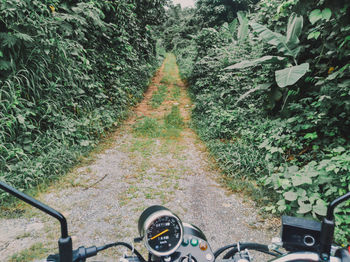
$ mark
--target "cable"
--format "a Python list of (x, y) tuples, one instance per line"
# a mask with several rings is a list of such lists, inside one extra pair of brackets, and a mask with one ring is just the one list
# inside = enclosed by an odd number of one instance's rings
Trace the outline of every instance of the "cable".
[[(274, 253), (270, 251), (261, 250), (257, 249), (250, 249), (252, 250), (259, 251), (259, 252), (267, 254), (272, 256), (277, 257), (283, 254), (275, 253)], [(223, 258), (224, 259), (228, 259), (233, 256), (234, 256), (235, 253), (239, 251), (235, 248), (234, 248), (228, 252)]]
[[(261, 252), (276, 257), (280, 255), (278, 253), (274, 253), (270, 251), (267, 245), (265, 245), (254, 243), (240, 243), (240, 249), (242, 250), (246, 249), (250, 250), (249, 249)], [(239, 251), (237, 247), (233, 247), (229, 252), (225, 254), (224, 259), (228, 259), (228, 258), (232, 257)]]
[(221, 248), (214, 252), (214, 257), (216, 258), (221, 254), (228, 249), (235, 247), (237, 247), (237, 244), (230, 244), (232, 245), (228, 245)]
[(124, 246), (126, 247), (135, 253), (138, 258), (139, 258), (141, 262), (146, 262), (146, 261), (140, 253), (129, 244), (124, 242), (116, 242), (114, 243), (108, 244), (97, 248), (98, 253), (99, 252), (107, 249), (113, 247), (120, 246)]
[(277, 253), (279, 255), (284, 255), (284, 253), (278, 250), (274, 249), (273, 251)]

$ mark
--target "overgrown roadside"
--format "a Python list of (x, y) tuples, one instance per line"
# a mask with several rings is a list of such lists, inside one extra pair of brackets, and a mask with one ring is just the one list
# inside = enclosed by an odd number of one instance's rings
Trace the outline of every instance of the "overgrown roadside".
[[(101, 245), (116, 241), (130, 241), (137, 236), (137, 220), (142, 211), (147, 207), (154, 204), (164, 205), (177, 213), (182, 220), (194, 224), (203, 230), (214, 250), (220, 246), (238, 241), (250, 241), (268, 243), (276, 233), (271, 227), (271, 222), (264, 221), (257, 213), (252, 202), (242, 200), (240, 196), (231, 194), (218, 184), (219, 173), (210, 159), (205, 147), (199, 140), (196, 135), (188, 126), (192, 104), (187, 95), (184, 83), (180, 80), (174, 55), (167, 55), (165, 62), (153, 80), (142, 103), (136, 108), (132, 117), (116, 132), (110, 138), (107, 149), (97, 155), (95, 160), (74, 170), (39, 196), (40, 200), (63, 212), (67, 217), (70, 233), (73, 237), (74, 249), (80, 246)], [(1, 218), (0, 223), (0, 256), (7, 261), (27, 261), (43, 258), (51, 252), (55, 252), (59, 233), (58, 224), (41, 213), (30, 208), (24, 208), (24, 215), (19, 218)], [(96, 259), (106, 261), (115, 261), (121, 253), (115, 248), (100, 254)], [(142, 245), (137, 245), (136, 248), (143, 250)]]

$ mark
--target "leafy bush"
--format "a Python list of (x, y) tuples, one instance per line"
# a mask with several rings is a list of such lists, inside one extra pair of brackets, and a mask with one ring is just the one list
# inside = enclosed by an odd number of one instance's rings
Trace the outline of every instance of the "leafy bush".
[[(279, 200), (276, 207), (272, 205), (266, 209), (275, 213), (277, 209), (280, 212), (294, 213), (296, 209), (298, 214), (315, 217), (316, 219), (318, 216), (325, 217), (327, 209), (327, 203), (329, 203), (341, 195), (343, 195), (350, 191), (350, 176), (348, 175), (350, 171), (350, 156), (349, 151), (342, 147), (337, 147), (329, 152), (324, 159), (319, 162), (312, 161), (301, 168), (297, 166), (287, 166), (280, 168), (279, 172), (271, 175), (262, 179), (266, 186), (271, 186), (279, 195)], [(350, 210), (349, 204), (336, 209), (337, 239), (345, 244), (348, 230)]]
[[(191, 96), (195, 104), (193, 112), (193, 123), (202, 139), (206, 141), (209, 148), (228, 178), (227, 183), (234, 188), (235, 181), (239, 178), (259, 179), (261, 186), (267, 189), (275, 205), (270, 205), (267, 209), (282, 213), (319, 217), (324, 214), (326, 205), (331, 201), (349, 190), (349, 134), (350, 68), (349, 64), (350, 52), (349, 23), (350, 5), (344, 2), (296, 0), (287, 1), (275, 0), (262, 0), (252, 7), (253, 12), (246, 17), (244, 12), (238, 12), (238, 21), (233, 14), (230, 21), (215, 20), (217, 13), (225, 14), (232, 10), (208, 8), (216, 3), (200, 1), (193, 13), (206, 12), (214, 16), (209, 21), (211, 28), (197, 27), (197, 31), (187, 34), (185, 29), (178, 34), (185, 34), (186, 46), (174, 44), (182, 75), (189, 80)], [(336, 241), (345, 244), (350, 240), (348, 205), (337, 209), (337, 225)], [(187, 25), (197, 18), (183, 16), (182, 24)], [(277, 192), (273, 196), (270, 190)]]
[[(0, 177), (19, 189), (23, 190), (54, 178), (69, 168), (81, 154), (90, 150), (105, 131), (113, 126), (127, 115), (127, 109), (141, 99), (150, 76), (156, 65), (156, 43), (150, 26), (161, 21), (164, 11), (163, 4), (157, 1), (145, 7), (141, 2), (125, 1), (73, 1), (57, 0), (51, 1), (25, 0), (21, 1), (9, 0), (0, 5), (0, 139)], [(1, 193), (0, 200), (4, 199), (5, 195)]]

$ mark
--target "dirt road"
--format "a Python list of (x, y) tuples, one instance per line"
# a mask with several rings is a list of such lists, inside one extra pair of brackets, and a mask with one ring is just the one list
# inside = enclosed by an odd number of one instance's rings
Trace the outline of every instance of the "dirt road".
[[(85, 164), (75, 169), (40, 195), (40, 200), (66, 214), (75, 249), (80, 246), (101, 245), (116, 241), (129, 241), (138, 236), (137, 221), (142, 211), (147, 207), (154, 204), (164, 205), (175, 212), (183, 221), (194, 224), (203, 230), (214, 250), (220, 246), (238, 241), (250, 241), (268, 243), (276, 233), (269, 228), (269, 224), (258, 215), (253, 203), (229, 192), (220, 183), (220, 174), (201, 141), (189, 127), (190, 113), (192, 105), (188, 97), (184, 83), (180, 80), (174, 56), (168, 55), (163, 65), (157, 73), (145, 95), (145, 99), (135, 108), (131, 117), (120, 128), (101, 144), (99, 152), (95, 152)], [(24, 213), (17, 218), (0, 218), (0, 253), (1, 261), (30, 261), (44, 258), (50, 253), (56, 252), (59, 233), (59, 226), (57, 222), (43, 214), (30, 208), (22, 207)], [(94, 261), (117, 261), (121, 253), (120, 249), (110, 249), (100, 254)], [(147, 255), (142, 243), (135, 246)]]

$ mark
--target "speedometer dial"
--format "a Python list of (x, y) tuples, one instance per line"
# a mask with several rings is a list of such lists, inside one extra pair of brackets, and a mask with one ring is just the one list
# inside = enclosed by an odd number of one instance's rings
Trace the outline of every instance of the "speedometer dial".
[(181, 244), (181, 229), (177, 219), (175, 217), (167, 216), (163, 216), (155, 220), (154, 220), (147, 230), (147, 243), (150, 248), (159, 252), (167, 252), (177, 246), (180, 241)]
[(146, 246), (151, 253), (157, 256), (167, 256), (173, 254), (180, 245), (182, 241), (183, 235), (183, 227), (181, 222), (178, 217), (167, 209), (163, 207), (159, 206), (152, 206), (144, 211), (140, 218), (139, 223), (139, 230), (142, 237), (144, 237), (145, 243)]

